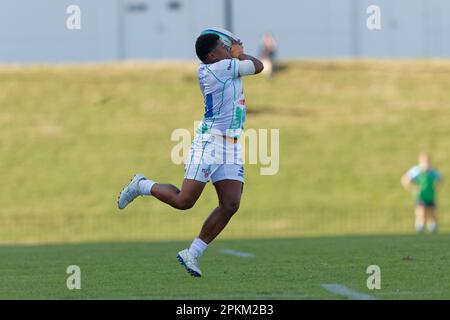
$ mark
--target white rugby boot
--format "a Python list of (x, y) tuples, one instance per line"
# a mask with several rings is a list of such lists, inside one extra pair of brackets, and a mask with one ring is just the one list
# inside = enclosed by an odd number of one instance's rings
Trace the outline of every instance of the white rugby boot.
[(191, 254), (190, 254), (188, 249), (186, 249), (181, 251), (177, 254), (177, 258), (181, 265), (183, 265), (185, 268), (189, 273), (190, 274), (195, 277), (200, 277), (202, 276), (202, 272), (199, 268), (199, 263), (198, 258), (195, 257)]

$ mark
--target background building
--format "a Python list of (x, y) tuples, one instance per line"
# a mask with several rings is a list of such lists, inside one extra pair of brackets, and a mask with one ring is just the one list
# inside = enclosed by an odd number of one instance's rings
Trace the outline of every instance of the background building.
[[(446, 0), (324, 0), (289, 0), (271, 1), (249, 0), (244, 1), (226, 0), (43, 0), (36, 1), (18, 0), (3, 0), (0, 9), (0, 62), (39, 62), (98, 61), (128, 59), (194, 59), (193, 43), (199, 32), (207, 26), (220, 26), (230, 28), (242, 37), (249, 52), (255, 53), (258, 49), (262, 33), (270, 31), (279, 42), (279, 58), (315, 57), (322, 58), (353, 57), (450, 57), (450, 2)], [(366, 23), (368, 5), (377, 4), (381, 9), (381, 30), (368, 30)], [(81, 30), (69, 30), (65, 24), (69, 16), (66, 9), (71, 5), (78, 5), (81, 10)]]

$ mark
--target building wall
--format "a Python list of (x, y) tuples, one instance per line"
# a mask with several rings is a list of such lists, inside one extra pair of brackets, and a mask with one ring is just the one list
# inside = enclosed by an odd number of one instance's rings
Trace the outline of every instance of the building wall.
[[(54, 62), (69, 61), (92, 61), (116, 59), (118, 50), (118, 20), (119, 10), (117, 1), (105, 0), (81, 0), (76, 1), (60, 0), (41, 0), (37, 1), (17, 0), (2, 0), (0, 12), (0, 61), (9, 62), (15, 61), (24, 62), (43, 62), (50, 61)], [(82, 30), (73, 31), (67, 29), (66, 24), (67, 15), (66, 8), (73, 3), (79, 4), (82, 10), (81, 14)]]
[[(0, 62), (35, 62), (98, 61), (128, 59), (195, 59), (194, 46), (195, 38), (202, 29), (209, 26), (225, 26), (225, 0), (21, 0), (2, 0), (0, 6)], [(344, 57), (450, 57), (450, 0), (280, 0), (276, 1), (262, 0), (231, 0), (232, 4), (232, 28), (244, 41), (246, 50), (252, 53), (258, 52), (261, 34), (267, 30), (274, 35), (279, 44), (279, 58), (309, 57), (327, 58)], [(366, 7), (374, 3), (381, 7), (382, 30), (370, 31), (366, 28)], [(81, 7), (81, 30), (69, 30), (66, 26), (66, 8), (73, 3)]]

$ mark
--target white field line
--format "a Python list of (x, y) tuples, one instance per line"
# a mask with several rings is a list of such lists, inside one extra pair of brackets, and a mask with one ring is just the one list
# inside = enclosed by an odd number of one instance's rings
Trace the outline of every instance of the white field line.
[(251, 258), (256, 256), (252, 253), (243, 252), (229, 249), (223, 249), (218, 251), (220, 252), (220, 253), (232, 255), (240, 257)]
[(333, 294), (346, 297), (353, 300), (375, 300), (377, 299), (373, 296), (362, 293), (359, 292), (338, 284), (323, 284), (320, 286), (324, 288), (328, 291)]

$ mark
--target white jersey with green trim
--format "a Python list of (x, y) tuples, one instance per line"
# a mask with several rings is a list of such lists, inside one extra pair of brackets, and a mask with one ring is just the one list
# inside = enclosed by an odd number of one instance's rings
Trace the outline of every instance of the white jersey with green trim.
[(198, 77), (201, 91), (203, 95), (205, 111), (203, 120), (197, 130), (197, 133), (202, 134), (209, 133), (226, 135), (235, 138), (239, 138), (242, 132), (246, 115), (246, 108), (242, 85), (242, 80), (239, 74), (239, 60), (235, 59), (225, 59), (212, 64), (200, 64), (198, 70)]

